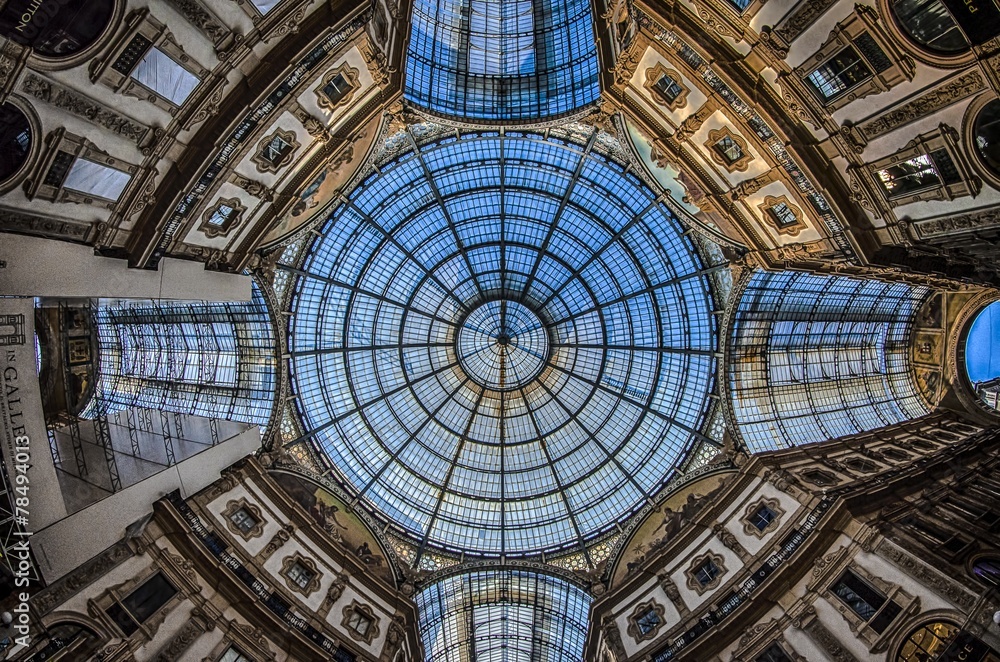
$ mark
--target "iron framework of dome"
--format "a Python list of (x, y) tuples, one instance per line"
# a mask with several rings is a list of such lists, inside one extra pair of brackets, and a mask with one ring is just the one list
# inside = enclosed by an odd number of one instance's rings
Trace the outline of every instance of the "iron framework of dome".
[(708, 272), (676, 218), (644, 183), (595, 149), (596, 133), (585, 144), (533, 134), (455, 133), (409, 150), (360, 183), (329, 217), (302, 263), (292, 300), (289, 339), (291, 378), (304, 431), (299, 441), (310, 441), (348, 490), (421, 545), (482, 556), (520, 556), (583, 547), (640, 509), (669, 480), (702, 435), (716, 371), (717, 330)]

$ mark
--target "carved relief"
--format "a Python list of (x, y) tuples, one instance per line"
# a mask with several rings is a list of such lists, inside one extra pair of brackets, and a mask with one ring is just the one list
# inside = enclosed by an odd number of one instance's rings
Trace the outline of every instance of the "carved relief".
[(678, 612), (683, 619), (690, 615), (690, 610), (680, 595), (679, 589), (674, 581), (668, 574), (664, 572), (658, 575), (659, 584)]
[(273, 535), (271, 539), (260, 552), (260, 557), (262, 562), (270, 557), (287, 542), (290, 540), (291, 534), (294, 530), (294, 526), (290, 524), (286, 524)]
[(76, 594), (82, 589), (107, 573), (135, 554), (125, 540), (121, 540), (72, 571), (32, 597), (31, 602), (37, 612), (44, 615)]
[(43, 79), (29, 71), (20, 85), (24, 93), (110, 130), (114, 133), (124, 137), (143, 147), (150, 131), (149, 127), (138, 123), (77, 92), (68, 89), (56, 83)]
[(336, 573), (324, 599), (323, 606), (328, 609), (339, 600), (348, 584), (349, 575), (342, 573)]
[(154, 662), (175, 662), (182, 659), (182, 657), (192, 644), (205, 633), (215, 628), (214, 623), (203, 614), (200, 609), (196, 608), (191, 611), (191, 617), (159, 652), (154, 658)]
[(752, 557), (739, 541), (734, 534), (727, 529), (723, 523), (717, 522), (713, 527), (713, 532), (726, 548), (734, 552), (743, 562), (747, 562)]
[(811, 639), (821, 647), (829, 656), (833, 662), (858, 662), (851, 652), (842, 645), (838, 639), (826, 628), (818, 618), (814, 618), (804, 629)]

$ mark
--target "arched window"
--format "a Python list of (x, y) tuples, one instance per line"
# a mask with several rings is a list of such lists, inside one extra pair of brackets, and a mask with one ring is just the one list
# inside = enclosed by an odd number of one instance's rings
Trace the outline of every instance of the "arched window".
[(31, 47), (35, 54), (49, 58), (61, 58), (70, 56), (89, 47), (105, 31), (114, 9), (114, 0), (89, 0), (85, 2), (61, 2), (57, 1), (40, 3), (35, 0), (10, 0), (0, 15), (0, 34), (19, 44)]
[(994, 557), (981, 557), (974, 562), (972, 566), (972, 575), (988, 586), (995, 587), (1000, 587), (1000, 558)]
[(923, 662), (935, 659), (946, 650), (959, 631), (959, 626), (946, 622), (931, 622), (920, 626), (909, 635), (895, 658), (896, 662)]
[(985, 105), (978, 113), (973, 128), (973, 138), (975, 145), (975, 151), (981, 163), (993, 174), (1000, 178), (1000, 99), (994, 99)]
[(30, 150), (32, 137), (29, 121), (22, 111), (10, 103), (5, 103), (0, 108), (0, 182), (6, 181), (14, 175), (21, 169), (28, 157)]
[(940, 55), (957, 55), (969, 51), (969, 44), (965, 36), (944, 4), (941, 0), (894, 0), (891, 5), (897, 24), (914, 43), (927, 50)]

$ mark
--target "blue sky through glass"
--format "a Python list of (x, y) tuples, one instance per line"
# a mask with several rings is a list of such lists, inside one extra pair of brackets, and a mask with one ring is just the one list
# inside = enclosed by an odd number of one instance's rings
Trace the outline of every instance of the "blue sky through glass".
[(972, 382), (986, 381), (1000, 376), (1000, 356), (996, 353), (1000, 346), (1000, 302), (995, 302), (982, 311), (972, 325), (967, 339), (966, 350), (966, 367), (969, 378)]

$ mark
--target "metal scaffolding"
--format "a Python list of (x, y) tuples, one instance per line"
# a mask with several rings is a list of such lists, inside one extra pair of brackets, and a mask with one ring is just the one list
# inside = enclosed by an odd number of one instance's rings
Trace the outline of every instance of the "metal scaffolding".
[[(139, 429), (152, 432), (152, 422), (148, 410), (211, 417), (255, 424), (266, 424), (270, 414), (276, 384), (277, 350), (269, 313), (262, 295), (255, 286), (252, 301), (236, 303), (129, 301), (95, 306), (94, 317), (98, 335), (99, 373), (94, 396), (82, 415), (88, 418), (140, 407)], [(183, 429), (175, 417), (174, 437), (183, 438)]]

